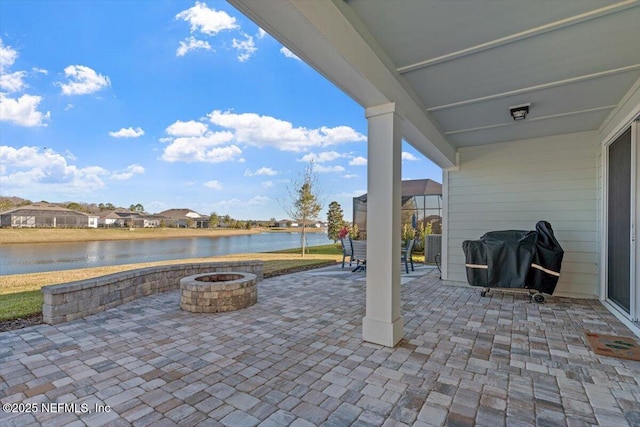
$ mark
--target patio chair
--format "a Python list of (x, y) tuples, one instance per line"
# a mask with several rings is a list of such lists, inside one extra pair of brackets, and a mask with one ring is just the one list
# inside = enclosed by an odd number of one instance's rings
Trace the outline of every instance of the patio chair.
[(411, 266), (411, 270), (415, 272), (414, 267), (412, 256), (415, 243), (415, 239), (408, 239), (405, 248), (402, 249), (401, 256), (401, 262), (403, 262), (405, 266), (406, 273), (409, 273), (408, 267), (409, 263)]
[(366, 270), (367, 242), (363, 240), (357, 240), (352, 242), (353, 252), (353, 258), (357, 263), (356, 268), (352, 272), (362, 271)]
[(345, 261), (348, 256), (349, 259), (349, 266), (351, 266), (353, 261), (354, 261), (353, 252), (353, 248), (352, 241), (350, 236), (349, 236), (345, 239), (340, 239), (342, 247), (343, 256), (342, 263), (342, 267), (343, 269), (345, 265)]

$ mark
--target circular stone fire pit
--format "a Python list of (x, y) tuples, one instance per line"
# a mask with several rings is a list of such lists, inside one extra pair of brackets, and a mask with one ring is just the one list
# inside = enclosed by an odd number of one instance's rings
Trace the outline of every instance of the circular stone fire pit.
[(216, 273), (207, 273), (190, 276), (180, 279), (180, 288), (181, 298), (180, 305), (183, 310), (200, 313), (210, 313), (232, 311), (251, 306), (257, 302), (257, 278), (254, 274), (242, 272), (220, 272)]

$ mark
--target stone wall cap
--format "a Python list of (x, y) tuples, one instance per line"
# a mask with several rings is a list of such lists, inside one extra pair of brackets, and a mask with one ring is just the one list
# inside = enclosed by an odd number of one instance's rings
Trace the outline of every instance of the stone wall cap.
[[(263, 266), (264, 262), (260, 260), (243, 260), (239, 261), (223, 261), (192, 263), (168, 264), (157, 266), (147, 267), (104, 275), (97, 277), (72, 282), (42, 286), (41, 291), (45, 294), (58, 294), (78, 291), (106, 285), (124, 280), (159, 272), (169, 272), (173, 271), (178, 272), (190, 268), (212, 268), (223, 267), (246, 266), (254, 265)], [(239, 272), (238, 274), (252, 274)]]

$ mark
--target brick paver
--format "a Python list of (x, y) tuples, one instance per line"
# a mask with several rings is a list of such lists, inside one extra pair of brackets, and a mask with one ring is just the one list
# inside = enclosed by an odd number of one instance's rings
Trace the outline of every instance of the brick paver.
[[(239, 311), (215, 314), (197, 314), (180, 311), (177, 291), (143, 298), (87, 318), (53, 326), (43, 325), (0, 334), (0, 402), (30, 404), (31, 413), (0, 413), (0, 425), (114, 425), (341, 426), (399, 425), (502, 426), (572, 426), (595, 425), (640, 426), (640, 363), (595, 355), (586, 344), (584, 331), (628, 335), (632, 334), (597, 301), (548, 297), (546, 305), (531, 304), (525, 296), (496, 292), (482, 299), (477, 289), (443, 285), (433, 270), (422, 269), (411, 277), (403, 277), (402, 294), (405, 337), (394, 350), (362, 341), (361, 328), (365, 299), (364, 274), (331, 268), (266, 279), (260, 283), (258, 304)], [(69, 404), (57, 413), (44, 413), (42, 403)]]

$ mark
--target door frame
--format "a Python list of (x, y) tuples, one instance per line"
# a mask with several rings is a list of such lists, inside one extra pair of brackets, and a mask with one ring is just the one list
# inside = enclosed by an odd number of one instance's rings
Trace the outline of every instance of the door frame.
[[(638, 334), (640, 333), (640, 276), (640, 263), (637, 259), (640, 252), (640, 154), (640, 105), (630, 116), (630, 118), (622, 122), (602, 143), (601, 169), (601, 194), (600, 207), (601, 211), (600, 242), (601, 251), (600, 274), (601, 281), (600, 292), (600, 300), (614, 315)], [(607, 296), (608, 276), (608, 202), (609, 146), (631, 127), (631, 209), (630, 216), (631, 220), (630, 251), (630, 312), (626, 313), (618, 304), (609, 301)]]

